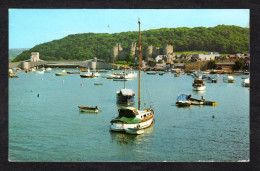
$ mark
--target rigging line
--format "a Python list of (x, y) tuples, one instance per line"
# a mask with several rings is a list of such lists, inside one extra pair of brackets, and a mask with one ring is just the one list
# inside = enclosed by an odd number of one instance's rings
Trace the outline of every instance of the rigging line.
[[(147, 24), (140, 23), (140, 25), (145, 27), (149, 29), (160, 29), (158, 27), (146, 25)], [(125, 17), (124, 16), (123, 20), (126, 21), (136, 24), (136, 20), (131, 18)]]

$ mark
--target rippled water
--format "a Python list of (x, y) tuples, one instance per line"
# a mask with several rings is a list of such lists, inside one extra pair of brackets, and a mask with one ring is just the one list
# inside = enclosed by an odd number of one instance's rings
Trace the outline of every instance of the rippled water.
[[(155, 111), (155, 125), (145, 130), (145, 134), (139, 135), (132, 135), (109, 131), (110, 120), (117, 116), (116, 91), (123, 88), (123, 82), (108, 80), (100, 77), (95, 79), (80, 78), (79, 74), (74, 74), (63, 77), (54, 76), (55, 70), (50, 73), (39, 75), (32, 73), (18, 72), (19, 79), (9, 79), (9, 160), (14, 161), (232, 161), (249, 160), (249, 89), (241, 86), (241, 76), (235, 76), (235, 83), (223, 83), (221, 74), (218, 83), (206, 83), (206, 91), (201, 93), (192, 91), (192, 77), (185, 75), (175, 78), (173, 74), (166, 74), (162, 76), (142, 74), (142, 108), (148, 108), (151, 103)], [(177, 95), (183, 93), (191, 94), (195, 98), (199, 98), (203, 95), (206, 100), (218, 102), (218, 106), (193, 106), (186, 108), (180, 108), (175, 105)], [(97, 114), (83, 114), (78, 111), (78, 105), (87, 106), (98, 106), (102, 111)], [(127, 82), (125, 87), (133, 89), (138, 94), (138, 78)], [(134, 106), (138, 106), (137, 95)], [(94, 83), (104, 83), (104, 85), (94, 85)]]

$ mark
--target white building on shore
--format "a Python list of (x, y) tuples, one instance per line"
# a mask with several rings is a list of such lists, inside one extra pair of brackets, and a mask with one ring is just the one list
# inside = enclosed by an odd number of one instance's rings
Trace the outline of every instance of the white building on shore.
[(211, 52), (208, 54), (194, 54), (193, 57), (194, 58), (198, 60), (199, 59), (202, 61), (213, 60), (217, 57), (218, 57), (221, 55), (217, 52)]

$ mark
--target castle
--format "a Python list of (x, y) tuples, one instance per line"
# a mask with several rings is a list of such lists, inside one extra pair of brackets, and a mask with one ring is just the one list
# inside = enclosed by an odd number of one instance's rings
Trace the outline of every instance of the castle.
[[(135, 61), (136, 61), (139, 54), (138, 48), (136, 44), (137, 43), (131, 43), (131, 44), (128, 49), (124, 50), (121, 45), (120, 43), (116, 43), (116, 45), (111, 48), (110, 55), (110, 62), (114, 62), (117, 60), (125, 60), (127, 54), (128, 56), (129, 54), (134, 57)], [(154, 60), (156, 56), (160, 55), (169, 56), (175, 56), (173, 49), (173, 44), (169, 42), (170, 43), (165, 44), (162, 49), (159, 47), (155, 47), (151, 45), (148, 46), (143, 48), (142, 51), (142, 56), (145, 61)]]

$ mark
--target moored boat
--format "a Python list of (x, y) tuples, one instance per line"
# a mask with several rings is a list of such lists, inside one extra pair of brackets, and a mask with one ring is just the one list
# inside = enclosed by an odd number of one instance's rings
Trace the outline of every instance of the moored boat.
[(45, 72), (48, 73), (50, 73), (52, 70), (53, 69), (49, 67), (47, 68), (46, 68)]
[(37, 70), (39, 71), (35, 71), (35, 73), (40, 74), (44, 74), (45, 72), (45, 70), (39, 70), (41, 71)]
[(176, 77), (180, 77), (180, 73), (178, 72), (173, 75)]
[(116, 131), (125, 131), (125, 129), (130, 128), (134, 128), (138, 127), (141, 129), (143, 129), (149, 127), (153, 123), (154, 119), (154, 111), (150, 108), (143, 110), (138, 110), (135, 108), (131, 107), (127, 107), (125, 108), (121, 108), (118, 110), (119, 114), (118, 117), (115, 118), (111, 120), (111, 130)]
[(62, 70), (62, 72), (54, 74), (57, 76), (67, 76), (67, 74), (66, 70)]
[[(140, 83), (141, 76), (140, 78), (141, 72), (141, 50), (139, 50), (139, 70), (138, 89), (138, 109), (131, 107), (120, 108), (118, 111), (118, 116), (110, 121), (111, 124), (110, 129), (113, 131), (126, 131), (127, 128), (134, 128), (143, 129), (151, 126), (154, 122), (154, 111), (151, 107), (144, 110), (140, 110), (141, 106), (141, 87), (140, 89), (141, 81)], [(138, 21), (139, 27), (139, 49), (141, 49), (141, 38), (140, 25), (140, 21)]]
[(99, 111), (98, 107), (97, 106), (95, 107), (90, 107), (78, 106), (80, 112), (85, 112), (94, 113), (98, 113)]
[(11, 68), (10, 70), (9, 68), (9, 78), (18, 78), (20, 77), (16, 74), (18, 73), (14, 73)]
[(224, 76), (223, 78), (223, 82), (234, 83), (235, 82), (235, 78), (232, 76)]
[(192, 85), (193, 86), (193, 90), (196, 91), (202, 91), (206, 89), (205, 82), (205, 81), (201, 79), (195, 78)]
[(94, 83), (94, 85), (105, 85), (102, 83)]
[(135, 94), (133, 90), (131, 89), (124, 89), (126, 88), (122, 89), (121, 90), (116, 92), (117, 96), (117, 103), (122, 104), (124, 104), (129, 105), (134, 103)]
[(207, 82), (212, 83), (217, 83), (218, 82), (218, 78), (216, 76), (212, 75), (207, 77)]
[(154, 71), (151, 71), (146, 73), (149, 75), (154, 75), (158, 74)]
[(118, 76), (114, 78), (113, 77), (113, 81), (128, 81), (130, 79), (128, 79), (124, 76)]
[(179, 94), (181, 95), (178, 95), (176, 103), (176, 105), (181, 106), (190, 106), (191, 103), (189, 99), (190, 95), (183, 94)]
[(243, 81), (241, 84), (243, 87), (250, 87), (250, 79), (248, 78), (244, 80)]
[(164, 76), (165, 72), (161, 71), (157, 73), (162, 76), (163, 74)]
[(67, 74), (80, 74), (80, 72), (78, 71), (74, 71), (76, 72), (72, 71), (67, 71)]
[(126, 70), (124, 66), (124, 76), (121, 76), (124, 78), (122, 78), (124, 81), (124, 88), (119, 91), (116, 92), (117, 98), (117, 103), (119, 104), (123, 104), (130, 105), (134, 103), (134, 99), (135, 95), (134, 91), (131, 89), (126, 89), (125, 84), (126, 79), (125, 78), (126, 74)]

